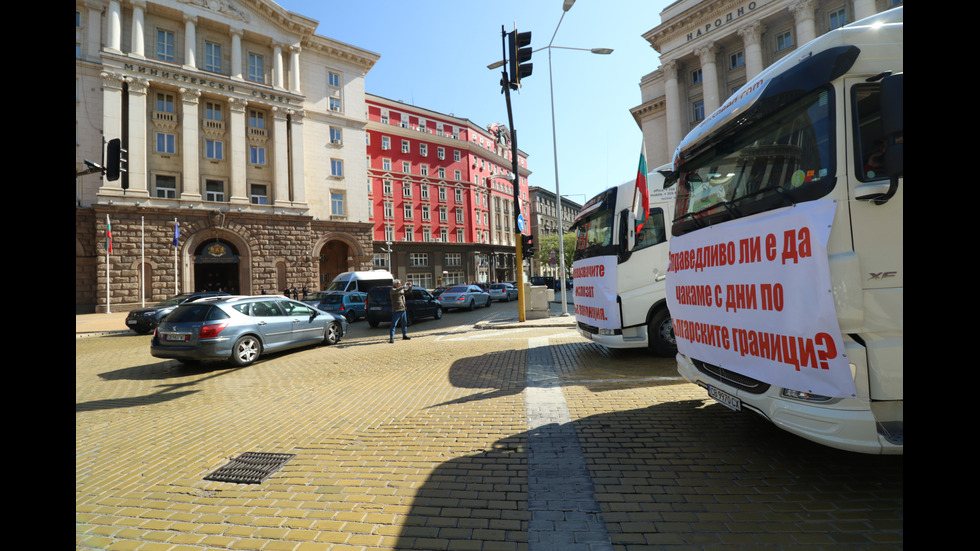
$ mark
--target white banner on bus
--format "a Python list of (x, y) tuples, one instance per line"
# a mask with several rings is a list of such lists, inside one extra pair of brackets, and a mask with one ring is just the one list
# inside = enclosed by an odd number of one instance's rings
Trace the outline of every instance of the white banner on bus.
[(574, 289), (574, 309), (577, 321), (603, 329), (620, 329), (619, 306), (617, 300), (617, 273), (618, 262), (616, 256), (599, 256), (581, 260), (575, 260), (573, 267)]
[(680, 353), (777, 386), (831, 397), (853, 397), (855, 390), (835, 310), (826, 246), (837, 205), (830, 199), (801, 204), (699, 230), (670, 240), (670, 266), (667, 277), (667, 298)]

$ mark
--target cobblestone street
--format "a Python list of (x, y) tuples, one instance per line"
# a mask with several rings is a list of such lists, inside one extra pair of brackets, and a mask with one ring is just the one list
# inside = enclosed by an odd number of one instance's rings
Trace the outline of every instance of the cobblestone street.
[[(441, 320), (420, 321), (409, 328), (413, 340), (387, 344), (387, 326), (374, 329), (359, 321), (341, 343), (268, 356), (244, 369), (211, 362), (191, 367), (149, 356), (149, 337), (127, 333), (76, 339), (76, 549), (153, 550), (248, 549), (258, 550), (377, 549), (618, 549), (901, 548), (903, 544), (903, 458), (856, 455), (814, 445), (747, 415), (738, 415), (707, 399), (703, 390), (680, 379), (673, 359), (653, 358), (643, 352), (611, 352), (582, 338), (570, 327), (474, 330), (474, 322), (513, 307), (496, 305), (490, 311), (450, 313)], [(292, 455), (282, 467), (260, 483), (215, 482), (204, 478), (246, 451)]]

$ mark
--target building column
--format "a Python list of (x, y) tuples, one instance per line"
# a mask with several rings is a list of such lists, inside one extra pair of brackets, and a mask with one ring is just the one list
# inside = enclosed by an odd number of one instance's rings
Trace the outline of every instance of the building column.
[(121, 53), (121, 32), (122, 21), (121, 6), (119, 0), (110, 0), (107, 13), (107, 32), (106, 49), (111, 52), (116, 53)]
[[(122, 77), (116, 73), (101, 72), (103, 93), (103, 135), (105, 140), (122, 137), (122, 125), (123, 117), (122, 112), (124, 87)], [(108, 182), (103, 175), (103, 177), (99, 192), (111, 188), (121, 193), (121, 181)]]
[(272, 205), (289, 206), (291, 199), (289, 185), (289, 151), (288, 128), (288, 115), (284, 109), (277, 107), (272, 109), (273, 126), (272, 131), (273, 135), (271, 156), (273, 160), (274, 176)]
[(291, 80), (290, 91), (299, 94), (301, 93), (300, 62), (301, 47), (298, 43), (290, 48), (290, 74)]
[(277, 43), (273, 45), (273, 72), (272, 77), (273, 81), (272, 84), (275, 89), (283, 89), (284, 76), (282, 44)]
[(183, 171), (178, 198), (185, 201), (202, 201), (202, 196), (200, 176), (200, 134), (198, 130), (199, 108), (201, 91), (182, 88), (180, 90), (182, 105), (182, 121), (181, 153), (183, 164)]
[(292, 184), (292, 198), (294, 205), (306, 208), (305, 189), (304, 141), (303, 136), (303, 123), (304, 113), (296, 110), (289, 111), (290, 123), (290, 130), (289, 134), (290, 146), (290, 155), (292, 166), (292, 172), (291, 176)]
[(242, 72), (243, 68), (242, 44), (241, 40), (244, 31), (240, 29), (231, 29), (232, 44), (231, 51), (231, 69), (230, 74), (232, 79), (243, 80)]
[(101, 15), (103, 6), (94, 2), (90, 2), (86, 4), (88, 8), (88, 12), (86, 24), (86, 40), (83, 53), (86, 60), (94, 60), (99, 59), (101, 44)]
[(707, 117), (720, 107), (719, 92), (719, 84), (717, 64), (717, 48), (714, 44), (710, 44), (697, 49), (695, 53), (698, 57), (700, 61), (702, 74), (702, 96), (704, 103), (704, 116)]
[(681, 115), (684, 111), (683, 107), (686, 102), (681, 97), (677, 75), (679, 68), (676, 61), (672, 60), (661, 65), (665, 78), (666, 127), (667, 131), (667, 152), (672, 158), (674, 150), (686, 134), (683, 128)]
[(131, 26), (131, 47), (129, 53), (131, 57), (144, 58), (146, 53), (145, 46), (145, 24), (144, 17), (146, 1), (133, 1), (133, 14)]
[(196, 50), (197, 52), (196, 29), (197, 18), (193, 16), (184, 15), (185, 27), (185, 41), (184, 68), (197, 69)]
[(816, 0), (801, 0), (793, 4), (789, 9), (795, 18), (796, 34), (796, 40), (795, 47), (799, 47), (807, 43), (816, 38), (815, 11), (814, 5)]
[(850, 22), (857, 21), (878, 13), (877, 12), (875, 0), (853, 0), (854, 8), (853, 21), (847, 21)]
[(230, 168), (230, 191), (229, 204), (249, 203), (246, 181), (248, 156), (248, 147), (246, 117), (247, 102), (236, 98), (229, 98), (230, 124), (229, 164)]
[(129, 110), (128, 114), (129, 120), (128, 136), (126, 141), (127, 157), (127, 170), (129, 186), (127, 194), (133, 194), (148, 195), (147, 180), (147, 97), (149, 81), (145, 79), (128, 78), (127, 82)]
[(737, 34), (742, 38), (745, 52), (746, 74), (746, 81), (750, 80), (760, 73), (764, 68), (764, 64), (762, 56), (761, 37), (765, 30), (765, 26), (759, 21), (754, 21), (738, 29)]

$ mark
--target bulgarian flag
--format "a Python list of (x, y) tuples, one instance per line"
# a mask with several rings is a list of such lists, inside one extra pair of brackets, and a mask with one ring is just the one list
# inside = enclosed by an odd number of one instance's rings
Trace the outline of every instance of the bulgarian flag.
[(112, 253), (112, 243), (111, 222), (107, 213), (107, 226), (105, 240), (105, 249), (107, 253)]
[(633, 202), (633, 210), (635, 214), (636, 232), (638, 235), (647, 220), (649, 211), (649, 192), (646, 178), (648, 172), (644, 154), (645, 146), (641, 146), (641, 150)]

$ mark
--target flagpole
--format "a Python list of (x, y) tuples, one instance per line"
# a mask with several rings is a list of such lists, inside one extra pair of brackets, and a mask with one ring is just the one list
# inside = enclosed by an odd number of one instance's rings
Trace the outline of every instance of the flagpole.
[(111, 241), (111, 224), (108, 213), (107, 215), (106, 244), (105, 248), (106, 252), (106, 313), (111, 313), (110, 273), (110, 263)]
[(174, 282), (175, 286), (174, 288), (175, 294), (179, 294), (179, 279), (178, 268), (177, 255), (179, 232), (179, 228), (176, 216), (174, 222), (173, 252), (174, 250), (174, 268), (175, 280)]
[(146, 284), (145, 281), (145, 217), (141, 217), (141, 265), (140, 278), (141, 282), (140, 284), (141, 306), (145, 307)]

